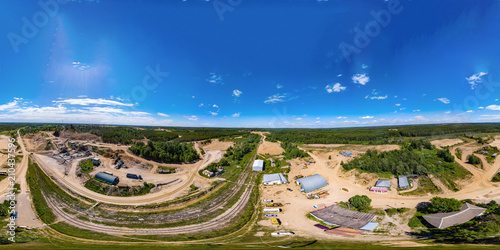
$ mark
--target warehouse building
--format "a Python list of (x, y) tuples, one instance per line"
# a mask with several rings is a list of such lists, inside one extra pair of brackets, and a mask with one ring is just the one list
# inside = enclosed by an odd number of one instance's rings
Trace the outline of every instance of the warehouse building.
[(278, 174), (265, 174), (263, 177), (263, 181), (261, 182), (265, 185), (277, 185), (284, 184), (288, 183), (288, 181), (284, 175), (280, 173), (276, 173)]
[(304, 177), (296, 180), (296, 183), (301, 186), (301, 187), (300, 191), (309, 192), (318, 189), (327, 185), (328, 185), (326, 179), (322, 176), (318, 174), (315, 174), (315, 175)]
[(264, 169), (264, 161), (259, 159), (260, 160), (255, 160), (252, 168), (254, 172), (255, 171), (263, 171)]
[(377, 183), (376, 181), (375, 187), (382, 188), (390, 188), (391, 186), (391, 181), (389, 180), (385, 180), (379, 179), (378, 181), (377, 179)]
[(107, 182), (112, 185), (117, 185), (119, 182), (119, 178), (116, 176), (111, 175), (103, 172), (100, 172), (96, 174), (95, 177), (97, 179)]
[(398, 179), (399, 187), (403, 189), (406, 189), (410, 187), (408, 180), (409, 179), (405, 176), (399, 176)]
[(352, 210), (348, 209), (335, 205), (331, 205), (315, 210), (309, 213), (317, 219), (322, 221), (326, 224), (339, 226), (345, 228), (356, 229), (365, 231), (366, 230), (371, 230), (375, 229), (379, 224), (371, 222), (376, 216), (375, 214), (371, 213), (365, 213)]
[(465, 202), (462, 206), (460, 211), (451, 212), (447, 213), (440, 213), (428, 215), (424, 215), (423, 217), (428, 223), (437, 228), (445, 228), (461, 224), (467, 222), (476, 217), (481, 215), (485, 212), (486, 208), (482, 208)]

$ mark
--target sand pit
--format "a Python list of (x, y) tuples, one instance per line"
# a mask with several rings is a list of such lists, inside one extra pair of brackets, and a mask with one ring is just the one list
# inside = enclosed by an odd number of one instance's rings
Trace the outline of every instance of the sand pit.
[(460, 143), (464, 142), (460, 139), (443, 139), (441, 140), (435, 140), (431, 141), (431, 144), (437, 147), (442, 147), (451, 146)]
[(4, 135), (0, 135), (0, 151), (7, 151), (9, 142), (9, 137), (8, 137)]
[(272, 142), (264, 141), (258, 149), (258, 154), (281, 155), (284, 151), (282, 147), (281, 147), (279, 142)]
[(202, 147), (204, 151), (217, 150), (225, 151), (226, 150), (230, 147), (234, 145), (234, 143), (230, 141), (220, 141), (217, 139), (213, 139), (212, 142), (206, 145), (202, 146)]

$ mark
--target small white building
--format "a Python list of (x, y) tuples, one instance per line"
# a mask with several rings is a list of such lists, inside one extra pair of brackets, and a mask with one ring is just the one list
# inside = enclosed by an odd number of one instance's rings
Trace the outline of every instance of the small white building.
[(262, 160), (255, 160), (252, 168), (254, 172), (255, 171), (263, 171), (264, 169), (264, 161)]
[(263, 177), (263, 181), (261, 182), (265, 185), (279, 185), (288, 183), (288, 181), (284, 175), (280, 173), (276, 173), (278, 174), (265, 174)]
[(91, 158), (91, 159), (93, 162), (94, 166), (99, 166), (100, 164), (100, 159), (98, 158)]

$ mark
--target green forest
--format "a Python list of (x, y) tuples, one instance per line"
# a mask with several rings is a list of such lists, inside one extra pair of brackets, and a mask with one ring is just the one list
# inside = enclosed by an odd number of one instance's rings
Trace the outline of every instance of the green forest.
[(270, 129), (271, 134), (266, 139), (273, 142), (280, 141), (286, 141), (295, 143), (308, 144), (318, 143), (319, 144), (332, 144), (336, 143), (349, 144), (358, 144), (362, 143), (371, 144), (381, 144), (394, 143), (398, 138), (413, 137), (419, 137), (440, 136), (447, 135), (451, 137), (468, 135), (472, 133), (491, 133), (500, 132), (500, 124), (494, 123), (488, 124), (455, 124), (433, 125), (419, 125), (397, 126), (370, 127), (350, 128), (324, 129)]
[(137, 142), (130, 147), (130, 149), (133, 153), (146, 159), (164, 163), (173, 162), (190, 162), (196, 160), (200, 157), (197, 152), (193, 147), (193, 143), (181, 143), (176, 141), (172, 142), (157, 142), (149, 141), (147, 145), (142, 142)]
[(391, 173), (395, 175), (405, 175), (412, 174), (423, 175), (433, 173), (440, 173), (448, 170), (456, 173), (462, 172), (463, 168), (456, 163), (452, 154), (446, 149), (437, 149), (427, 141), (423, 140), (414, 140), (405, 144), (402, 149), (389, 151), (379, 152), (373, 150), (369, 150), (365, 153), (355, 158), (347, 163), (341, 163), (345, 170), (357, 169), (368, 172), (375, 173)]
[(287, 143), (286, 141), (281, 143), (281, 147), (286, 151), (283, 154), (285, 159), (288, 159), (301, 158), (309, 156), (305, 151), (299, 149), (294, 143), (288, 142)]

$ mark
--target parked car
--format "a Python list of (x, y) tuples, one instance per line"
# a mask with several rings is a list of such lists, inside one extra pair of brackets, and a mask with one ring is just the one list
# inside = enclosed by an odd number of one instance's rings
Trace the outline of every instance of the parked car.
[(319, 207), (319, 205), (314, 205), (313, 208), (315, 209)]
[(266, 214), (265, 217), (277, 217), (277, 215), (275, 214)]
[(288, 191), (294, 191), (290, 188), (287, 188)]
[(315, 224), (314, 226), (324, 230), (328, 230), (329, 228), (320, 224)]

